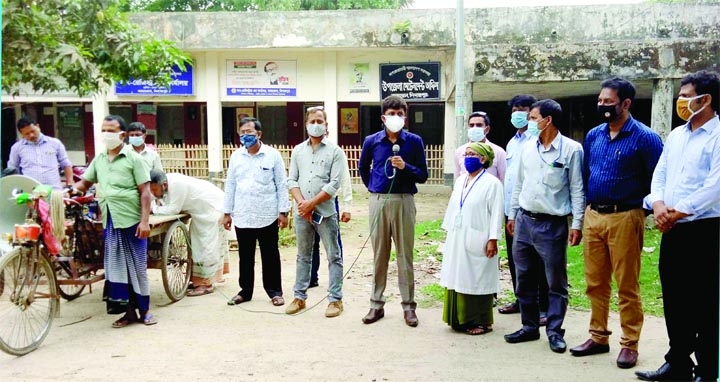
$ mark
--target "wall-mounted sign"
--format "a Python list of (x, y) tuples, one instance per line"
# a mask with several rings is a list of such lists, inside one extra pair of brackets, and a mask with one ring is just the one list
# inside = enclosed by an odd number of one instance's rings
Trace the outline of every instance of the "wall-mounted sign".
[(355, 63), (351, 65), (352, 70), (349, 82), (349, 93), (370, 93), (369, 80), (369, 63)]
[(268, 60), (234, 59), (226, 61), (226, 95), (231, 96), (276, 97), (296, 96), (297, 88), (297, 61)]
[(172, 81), (169, 88), (156, 85), (153, 81), (145, 80), (136, 80), (130, 79), (127, 84), (123, 85), (119, 83), (115, 83), (115, 94), (121, 96), (139, 95), (164, 96), (189, 96), (194, 95), (193, 76), (193, 67), (190, 65), (186, 65), (186, 72), (182, 72), (178, 66), (173, 66), (171, 75)]
[(382, 99), (390, 95), (397, 95), (407, 100), (416, 101), (431, 101), (440, 100), (440, 62), (426, 62), (418, 63), (380, 64), (380, 94)]

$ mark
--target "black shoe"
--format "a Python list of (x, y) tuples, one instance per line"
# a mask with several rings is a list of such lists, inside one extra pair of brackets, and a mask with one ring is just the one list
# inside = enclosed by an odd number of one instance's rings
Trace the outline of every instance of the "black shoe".
[(552, 351), (558, 353), (563, 353), (567, 350), (567, 345), (562, 336), (556, 334), (554, 335), (550, 335), (548, 339), (549, 341), (549, 346)]
[(508, 343), (518, 343), (536, 340), (540, 339), (540, 335), (539, 331), (528, 331), (521, 329), (513, 333), (505, 335), (504, 338)]
[(310, 288), (318, 287), (319, 285), (318, 280), (315, 280), (310, 282), (309, 287)]
[(636, 371), (635, 374), (640, 380), (647, 381), (687, 381), (692, 379), (692, 372), (690, 368), (683, 370), (678, 370), (672, 369), (671, 365), (666, 362), (655, 371)]

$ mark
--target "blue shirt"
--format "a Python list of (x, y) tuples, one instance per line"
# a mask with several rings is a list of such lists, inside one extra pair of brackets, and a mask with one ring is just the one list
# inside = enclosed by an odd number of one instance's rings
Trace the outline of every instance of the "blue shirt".
[(684, 222), (702, 219), (720, 217), (720, 120), (715, 116), (693, 132), (689, 123), (678, 127), (671, 131), (666, 140), (664, 149), (653, 175), (651, 186), (651, 193), (645, 198), (646, 208), (650, 208), (654, 202), (662, 200), (666, 206), (674, 208), (678, 211), (691, 215), (678, 220)]
[[(399, 134), (396, 142), (392, 143), (387, 136), (386, 129), (365, 138), (359, 160), (359, 171), (363, 182), (371, 193), (391, 193), (395, 194), (404, 193), (417, 193), (416, 183), (425, 183), (428, 177), (428, 173), (423, 141), (418, 135), (402, 130)], [(394, 156), (392, 149), (394, 144), (399, 145), (400, 150), (397, 155), (401, 156), (405, 162), (405, 169), (396, 169), (396, 175), (390, 191), (390, 186), (394, 179), (388, 179), (388, 176), (392, 176), (393, 168), (387, 159)]]
[(585, 139), (583, 147), (585, 156), (583, 170), (583, 177), (585, 182), (587, 203), (596, 204), (620, 204), (641, 207), (643, 198), (649, 193), (653, 172), (663, 149), (663, 145), (659, 136), (648, 127), (630, 116), (615, 138), (611, 139), (608, 123), (604, 123), (590, 130)]

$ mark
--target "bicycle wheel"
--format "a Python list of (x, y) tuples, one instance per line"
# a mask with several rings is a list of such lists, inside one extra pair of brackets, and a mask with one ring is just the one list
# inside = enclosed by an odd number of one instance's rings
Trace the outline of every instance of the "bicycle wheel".
[(178, 301), (185, 296), (192, 272), (192, 253), (189, 240), (189, 234), (185, 225), (180, 221), (175, 221), (169, 228), (166, 233), (163, 241), (162, 256), (162, 271), (163, 285), (168, 296), (173, 301)]
[(80, 296), (86, 285), (73, 283), (65, 284), (60, 283), (64, 280), (72, 281), (76, 280), (72, 274), (70, 261), (57, 261), (55, 264), (55, 276), (58, 282), (58, 291), (61, 297), (69, 302)]
[(21, 356), (29, 353), (37, 348), (47, 336), (59, 305), (56, 282), (51, 264), (47, 257), (33, 252), (36, 248), (17, 247), (0, 259), (0, 274), (2, 274), (4, 288), (0, 298), (0, 350), (13, 355)]

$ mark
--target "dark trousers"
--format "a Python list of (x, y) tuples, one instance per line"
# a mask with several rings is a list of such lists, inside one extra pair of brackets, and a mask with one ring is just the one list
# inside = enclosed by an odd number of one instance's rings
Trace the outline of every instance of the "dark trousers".
[(666, 361), (679, 371), (688, 371), (693, 366), (690, 356), (694, 351), (697, 364), (694, 374), (705, 380), (716, 380), (718, 376), (718, 334), (719, 294), (720, 284), (718, 275), (720, 246), (720, 218), (710, 218), (675, 225), (670, 231), (662, 236), (660, 248), (659, 270), (662, 287), (665, 319), (669, 340), (670, 349), (665, 356)]
[(252, 299), (254, 288), (254, 276), (255, 254), (256, 244), (259, 243), (261, 256), (263, 280), (263, 286), (265, 291), (270, 298), (277, 296), (282, 296), (281, 269), (280, 256), (278, 247), (279, 233), (278, 223), (277, 220), (264, 228), (241, 228), (235, 227), (238, 245), (239, 259), (239, 281), (240, 291), (238, 294), (242, 296), (244, 300), (248, 301)]
[[(312, 250), (311, 267), (311, 283), (318, 282), (318, 274), (320, 263), (320, 236), (316, 231)], [(340, 234), (340, 230), (338, 230), (338, 242), (340, 250), (340, 254), (341, 260), (343, 257), (343, 249), (342, 242)], [(338, 214), (338, 219), (340, 219), (339, 205), (337, 197), (335, 199), (335, 207)]]
[[(543, 263), (540, 261), (538, 256), (538, 262), (537, 266), (538, 270), (538, 290), (539, 308), (541, 312), (547, 312), (548, 308), (548, 286), (546, 278), (541, 276), (545, 274), (545, 268)], [(505, 230), (508, 262), (509, 269), (511, 274), (511, 278), (514, 294), (517, 289), (517, 283), (516, 268), (513, 253), (512, 255), (514, 237), (506, 228)], [(516, 297), (515, 304), (520, 304)], [(506, 222), (507, 224), (507, 217)]]
[(548, 336), (556, 334), (563, 336), (564, 332), (562, 326), (567, 308), (568, 300), (567, 263), (568, 221), (566, 217), (555, 217), (544, 219), (534, 219), (520, 211), (515, 221), (515, 233), (513, 247), (517, 277), (516, 295), (520, 303), (521, 317), (523, 328), (529, 331), (537, 331), (539, 327), (539, 318), (540, 312), (538, 297), (539, 270), (539, 264), (545, 264), (545, 277), (549, 287), (547, 321), (546, 332)]

